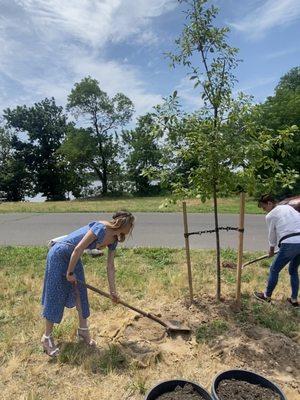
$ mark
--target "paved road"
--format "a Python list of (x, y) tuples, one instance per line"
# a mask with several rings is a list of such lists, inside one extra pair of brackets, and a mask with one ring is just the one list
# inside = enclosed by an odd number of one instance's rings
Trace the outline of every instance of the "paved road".
[[(101, 219), (110, 219), (111, 214), (83, 213), (17, 213), (15, 214), (0, 214), (0, 245), (45, 245), (50, 238), (66, 234), (91, 221)], [(137, 220), (133, 235), (126, 243), (126, 247), (144, 246), (149, 247), (165, 247), (180, 248), (184, 247), (182, 213), (135, 213)], [(250, 251), (257, 250), (266, 250), (268, 246), (264, 215), (247, 215), (245, 221), (245, 249)], [(189, 232), (209, 229), (213, 229), (213, 214), (188, 214)], [(215, 244), (215, 234), (200, 235), (190, 236), (190, 248), (213, 248)], [(237, 232), (221, 232), (221, 246), (237, 248)], [(231, 214), (222, 214), (220, 218), (220, 226), (238, 226), (238, 216)]]

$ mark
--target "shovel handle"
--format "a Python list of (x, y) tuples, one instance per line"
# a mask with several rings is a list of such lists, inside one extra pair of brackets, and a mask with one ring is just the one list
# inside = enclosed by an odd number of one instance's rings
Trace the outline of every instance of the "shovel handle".
[[(258, 261), (260, 261), (264, 259), (271, 258), (268, 253), (267, 255), (266, 253), (266, 255), (261, 256), (255, 259), (245, 263), (244, 265), (243, 263), (242, 269), (246, 266), (247, 266)], [(273, 255), (275, 255), (279, 252), (277, 251), (273, 253), (275, 254)]]
[[(153, 315), (127, 303), (124, 301), (119, 299), (117, 304), (120, 304), (140, 314), (157, 322), (163, 326), (168, 328), (168, 324), (163, 321), (159, 318)], [(89, 289), (109, 299), (111, 299), (111, 298), (110, 294), (106, 292), (92, 286), (82, 281), (77, 279), (77, 282)]]

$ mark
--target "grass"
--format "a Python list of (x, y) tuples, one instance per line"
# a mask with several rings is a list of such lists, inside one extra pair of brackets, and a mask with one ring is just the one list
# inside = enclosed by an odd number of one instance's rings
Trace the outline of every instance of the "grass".
[(117, 345), (113, 344), (108, 346), (108, 348), (103, 350), (89, 348), (82, 343), (65, 343), (62, 348), (59, 357), (59, 362), (63, 364), (68, 364), (78, 366), (83, 366), (83, 368), (89, 372), (96, 374), (98, 373), (106, 375), (115, 371), (119, 371), (126, 368), (127, 364), (127, 360), (125, 355)]
[[(47, 249), (43, 247), (0, 247), (0, 399), (50, 399), (54, 398), (78, 400), (84, 398), (91, 400), (123, 399), (142, 400), (148, 389), (156, 382), (169, 377), (185, 376), (192, 380), (203, 380), (208, 388), (212, 375), (224, 365), (213, 365), (209, 344), (222, 335), (227, 336), (230, 331), (251, 325), (267, 328), (267, 332), (277, 332), (293, 337), (298, 331), (299, 317), (296, 311), (283, 304), (280, 294), (289, 292), (289, 277), (287, 271), (283, 269), (275, 298), (275, 305), (260, 304), (253, 300), (251, 294), (254, 289), (262, 289), (267, 276), (267, 270), (264, 263), (251, 267), (242, 274), (243, 307), (241, 312), (232, 315), (214, 314), (213, 309), (202, 310), (201, 294), (215, 294), (215, 256), (213, 251), (193, 250), (192, 255), (194, 293), (200, 297), (200, 310), (207, 313), (207, 322), (200, 324), (196, 330), (197, 351), (193, 357), (184, 354), (184, 362), (170, 361), (162, 355), (151, 368), (139, 367), (113, 338), (105, 340), (101, 337), (101, 345), (96, 349), (91, 349), (75, 341), (77, 324), (76, 311), (67, 309), (63, 322), (55, 328), (55, 336), (58, 340), (61, 350), (60, 357), (52, 362), (42, 352), (39, 341), (43, 331), (43, 322), (40, 316), (40, 301)], [(159, 310), (161, 304), (173, 305), (177, 301), (188, 297), (187, 277), (184, 250), (172, 249), (125, 249), (119, 248), (116, 259), (116, 279), (119, 292), (124, 300), (146, 310)], [(91, 313), (90, 323), (93, 332), (106, 332), (107, 326), (113, 330), (121, 327), (125, 315), (130, 312), (95, 294), (89, 294)], [(105, 257), (94, 259), (84, 254), (84, 262), (87, 282), (107, 291), (106, 262)], [(228, 299), (234, 299), (236, 271), (223, 269), (222, 274), (222, 294)], [(222, 259), (235, 261), (236, 253), (225, 248), (222, 252)], [(260, 254), (249, 254), (245, 256), (246, 261)], [(203, 370), (206, 356), (209, 373)]]
[(271, 331), (281, 333), (287, 336), (293, 337), (299, 330), (299, 321), (297, 317), (298, 310), (294, 309), (289, 310), (275, 307), (271, 304), (255, 302), (252, 302), (248, 295), (243, 295), (243, 307), (242, 312), (237, 314), (237, 320), (242, 323), (250, 323), (264, 327), (270, 329)]
[[(95, 200), (91, 201), (87, 200), (63, 201), (53, 202), (4, 202), (0, 203), (0, 213), (40, 213), (90, 212), (114, 212), (119, 209), (127, 209), (133, 212), (182, 212), (182, 202), (172, 203), (165, 206), (166, 201), (166, 197), (126, 197), (124, 198), (106, 198), (99, 200)], [(204, 203), (197, 199), (186, 199), (188, 212), (193, 213), (208, 213), (213, 211), (213, 204), (211, 200)], [(239, 213), (239, 198), (237, 197), (219, 199), (219, 213)], [(262, 213), (261, 209), (257, 207), (257, 202), (250, 198), (246, 202), (246, 213), (255, 214)]]
[(197, 328), (196, 333), (196, 340), (198, 343), (201, 342), (205, 342), (214, 340), (217, 337), (221, 335), (227, 331), (229, 327), (227, 323), (223, 320), (218, 320), (218, 319), (212, 321)]

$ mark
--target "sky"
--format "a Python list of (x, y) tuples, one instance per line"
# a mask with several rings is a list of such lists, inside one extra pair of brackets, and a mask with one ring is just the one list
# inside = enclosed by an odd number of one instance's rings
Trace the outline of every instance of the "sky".
[[(25, 104), (29, 106), (47, 97), (54, 97), (58, 105), (66, 106), (67, 97), (75, 83), (89, 75), (98, 80), (102, 90), (112, 96), (121, 91), (135, 103), (136, 117), (149, 111), (176, 89), (186, 110), (193, 111), (201, 106), (201, 97), (187, 77), (187, 70), (182, 67), (171, 69), (164, 53), (174, 49), (174, 41), (179, 35), (185, 22), (183, 7), (177, 0), (0, 0), (0, 110)], [(235, 89), (253, 95), (256, 102), (261, 102), (271, 95), (281, 76), (291, 68), (300, 65), (300, 0), (216, 0), (208, 2), (220, 8), (217, 24), (230, 26), (229, 43), (240, 50), (239, 56), (243, 61), (236, 70), (237, 82)]]

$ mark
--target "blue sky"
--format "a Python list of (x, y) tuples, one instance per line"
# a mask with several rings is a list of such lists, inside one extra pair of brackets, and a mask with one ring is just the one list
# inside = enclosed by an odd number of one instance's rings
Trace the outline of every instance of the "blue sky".
[[(133, 100), (138, 115), (147, 112), (165, 96), (177, 89), (186, 109), (195, 110), (201, 105), (200, 96), (186, 77), (186, 70), (180, 67), (174, 70), (169, 68), (168, 60), (164, 58), (163, 53), (172, 49), (185, 21), (182, 9), (177, 0), (0, 0), (0, 109), (23, 104), (30, 105), (46, 97), (54, 97), (59, 105), (66, 105), (67, 96), (74, 84), (89, 74), (98, 80), (102, 89), (112, 96), (118, 92), (123, 92)], [(212, 3), (221, 8), (217, 23), (231, 26), (230, 43), (240, 49), (240, 56), (243, 60), (236, 72), (238, 82), (236, 89), (253, 95), (256, 101), (262, 101), (272, 93), (280, 77), (292, 67), (300, 65), (300, 0), (216, 0)]]

